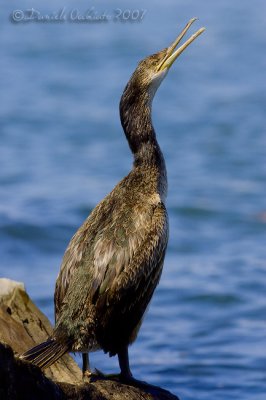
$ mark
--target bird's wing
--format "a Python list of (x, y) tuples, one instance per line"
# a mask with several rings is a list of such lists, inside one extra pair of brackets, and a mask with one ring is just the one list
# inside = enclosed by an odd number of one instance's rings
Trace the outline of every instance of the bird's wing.
[(109, 211), (111, 214), (112, 208), (112, 201), (107, 202), (108, 196), (104, 200), (97, 205), (83, 224), (77, 231), (72, 238), (64, 254), (59, 273), (56, 282), (54, 297), (55, 309), (55, 319), (57, 320), (60, 311), (63, 305), (64, 300), (69, 288), (70, 283), (78, 270), (81, 268), (86, 260), (90, 265), (92, 260), (87, 260), (86, 258), (93, 248), (93, 244), (98, 231), (101, 231), (105, 223), (106, 209), (106, 203), (109, 204)]
[[(98, 257), (94, 258), (96, 263), (100, 262), (99, 272), (104, 272), (97, 281), (98, 287), (98, 298), (104, 297), (107, 303), (123, 296), (124, 291), (127, 295), (133, 287), (135, 291), (140, 284), (151, 279), (157, 280), (160, 273), (160, 264), (162, 263), (168, 239), (168, 222), (166, 209), (162, 203), (150, 207), (148, 211), (140, 212), (134, 223), (135, 228), (129, 232), (123, 231), (122, 236), (124, 240), (118, 241), (119, 245), (115, 246), (113, 242), (111, 247), (112, 251), (108, 250), (111, 254), (107, 258), (111, 260), (103, 265), (103, 257)], [(152, 286), (154, 282), (150, 282)]]
[[(168, 239), (168, 228), (167, 213), (164, 205), (161, 203), (151, 208), (152, 212), (145, 216), (140, 217), (143, 221), (140, 225), (136, 235), (132, 232), (126, 239), (131, 245), (127, 244), (125, 248), (121, 247), (121, 250), (114, 254), (112, 261), (112, 265), (105, 268), (105, 275), (99, 286), (94, 299), (97, 317), (100, 321), (99, 340), (104, 350), (112, 355), (116, 354), (121, 345), (120, 341), (122, 337), (127, 338), (130, 342), (134, 340), (144, 314), (159, 280), (162, 270), (163, 262)], [(125, 264), (123, 261), (123, 249), (125, 253), (130, 248), (131, 248), (129, 257), (124, 256)], [(119, 270), (116, 271), (115, 265)]]

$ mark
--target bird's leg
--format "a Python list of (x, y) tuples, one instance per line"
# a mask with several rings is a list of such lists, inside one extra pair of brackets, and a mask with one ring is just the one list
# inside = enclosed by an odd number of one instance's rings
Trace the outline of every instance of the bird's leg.
[(126, 345), (119, 353), (118, 351), (118, 356), (119, 364), (121, 372), (120, 374), (104, 374), (100, 371), (97, 369), (95, 369), (97, 375), (93, 376), (92, 377), (92, 378), (99, 379), (121, 380), (128, 383), (134, 381), (134, 379), (130, 370), (129, 364), (128, 349)]
[(89, 362), (89, 357), (88, 353), (82, 353), (82, 367), (83, 379), (84, 379), (91, 376), (91, 372)]
[(128, 347), (126, 346), (118, 352), (118, 359), (121, 372), (120, 374), (104, 374), (96, 368), (96, 374), (92, 373), (90, 373), (90, 381), (92, 381), (100, 379), (105, 379), (119, 381), (133, 386), (140, 387), (147, 387), (148, 384), (146, 382), (140, 381), (134, 378), (131, 372), (129, 364)]
[(99, 378), (105, 377), (105, 375), (100, 371), (96, 369), (95, 368), (95, 372), (92, 372), (90, 368), (89, 358), (89, 354), (87, 353), (82, 353), (82, 366), (83, 380), (86, 382), (90, 382), (94, 380), (98, 380), (96, 379)]
[(146, 382), (135, 379), (132, 374), (130, 368), (129, 364), (128, 347), (126, 346), (118, 353), (118, 357), (120, 369), (121, 369), (120, 380), (125, 383), (133, 386), (146, 388), (145, 387), (149, 386)]
[(128, 380), (132, 380), (133, 378), (130, 368), (129, 363), (128, 348), (127, 346), (123, 348), (118, 354), (119, 365), (121, 370), (121, 377), (124, 379)]

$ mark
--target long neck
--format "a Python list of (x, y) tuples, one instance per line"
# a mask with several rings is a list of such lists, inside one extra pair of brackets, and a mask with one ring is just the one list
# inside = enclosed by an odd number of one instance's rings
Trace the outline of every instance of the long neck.
[(120, 113), (121, 123), (130, 147), (134, 157), (134, 168), (140, 168), (143, 172), (149, 174), (151, 169), (156, 172), (157, 180), (157, 189), (162, 198), (165, 198), (167, 193), (167, 176), (164, 158), (156, 138), (155, 130), (152, 123), (151, 112), (152, 96), (147, 92), (142, 92), (140, 91), (134, 94), (126, 87), (120, 102)]

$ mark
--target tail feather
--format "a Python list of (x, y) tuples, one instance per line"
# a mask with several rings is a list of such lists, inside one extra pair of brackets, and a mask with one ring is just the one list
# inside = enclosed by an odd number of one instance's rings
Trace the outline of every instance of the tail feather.
[(24, 360), (29, 361), (35, 365), (36, 365), (43, 369), (49, 367), (68, 351), (70, 350), (69, 345), (67, 344), (62, 344), (58, 342), (54, 339), (48, 339), (47, 341), (40, 344), (30, 349), (19, 357)]

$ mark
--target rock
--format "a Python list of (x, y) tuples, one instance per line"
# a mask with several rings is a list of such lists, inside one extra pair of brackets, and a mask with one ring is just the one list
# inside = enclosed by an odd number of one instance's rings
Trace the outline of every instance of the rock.
[(23, 283), (15, 281), (5, 278), (0, 278), (0, 303), (4, 301), (5, 298), (11, 296), (13, 292), (16, 288), (19, 288), (25, 291), (25, 287)]
[(7, 400), (49, 400), (57, 400), (66, 398), (62, 389), (55, 383), (44, 375), (40, 369), (28, 363), (23, 362), (15, 358), (12, 349), (7, 345), (0, 343), (0, 399)]
[[(11, 281), (2, 277), (0, 281), (0, 341), (9, 345), (16, 354), (21, 354), (35, 345), (45, 341), (52, 331), (52, 326), (47, 318), (34, 304), (27, 294), (22, 283)], [(45, 370), (45, 375), (55, 381), (59, 381), (71, 383), (81, 382), (82, 378), (82, 374), (80, 369), (71, 356), (65, 355), (51, 367)]]
[(141, 400), (179, 400), (169, 392), (158, 387), (147, 385), (130, 386), (115, 380), (101, 379), (88, 383), (83, 383), (81, 370), (70, 356), (66, 355), (49, 368), (43, 372), (39, 368), (16, 357), (31, 347), (47, 339), (52, 330), (51, 324), (42, 312), (36, 307), (27, 294), (22, 283), (11, 281), (2, 277), (0, 284), (0, 399), (7, 400), (40, 400), (44, 399), (59, 400), (81, 400), (85, 399), (100, 400)]

